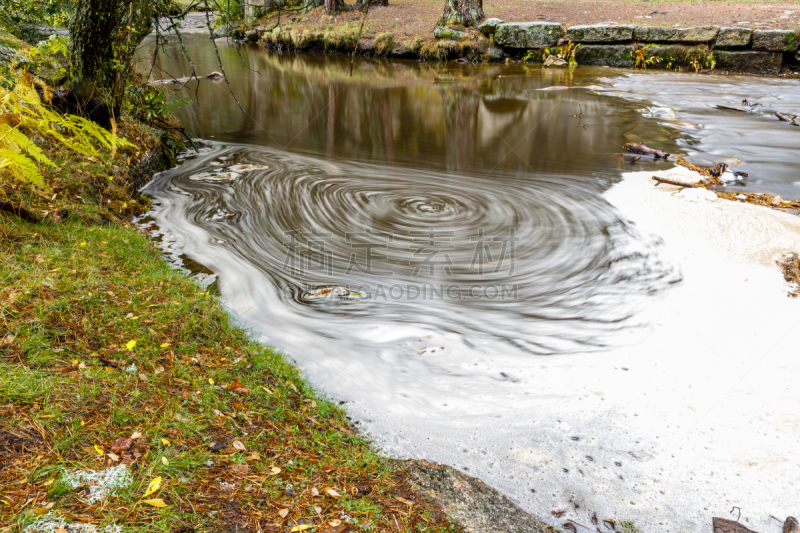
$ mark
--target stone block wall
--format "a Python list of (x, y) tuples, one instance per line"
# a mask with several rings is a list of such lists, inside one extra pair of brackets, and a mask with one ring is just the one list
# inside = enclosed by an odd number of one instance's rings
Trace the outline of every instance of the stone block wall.
[(551, 54), (570, 42), (577, 46), (575, 58), (579, 64), (627, 68), (636, 67), (678, 69), (690, 68), (695, 70), (713, 68), (735, 72), (776, 75), (785, 67), (800, 67), (800, 30), (752, 30), (747, 28), (710, 26), (682, 28), (621, 25), (612, 23), (564, 28), (560, 23), (532, 22), (505, 22), (493, 17), (477, 28), (487, 36), (493, 36), (494, 46), (489, 49), (492, 58), (518, 57), (532, 50), (550, 49)]

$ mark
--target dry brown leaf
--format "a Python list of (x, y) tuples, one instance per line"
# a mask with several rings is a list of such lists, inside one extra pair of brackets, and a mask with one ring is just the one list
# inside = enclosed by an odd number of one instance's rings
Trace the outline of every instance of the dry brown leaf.
[(280, 509), (278, 513), (281, 518), (285, 518), (287, 515), (288, 517), (289, 509)]
[(340, 496), (340, 493), (333, 489), (329, 489), (325, 491), (327, 492), (326, 493), (332, 497), (337, 498), (341, 497)]
[(238, 440), (234, 440), (232, 443), (233, 448), (240, 451), (246, 451), (246, 448), (243, 443), (242, 443)]
[(397, 496), (395, 499), (409, 506), (413, 506), (414, 504), (414, 502), (405, 498)]

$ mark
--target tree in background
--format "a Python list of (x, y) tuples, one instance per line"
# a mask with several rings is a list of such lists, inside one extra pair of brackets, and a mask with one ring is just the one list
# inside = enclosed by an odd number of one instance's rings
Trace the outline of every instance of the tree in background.
[(445, 4), (443, 12), (437, 24), (443, 26), (456, 25), (471, 26), (476, 25), (483, 21), (485, 16), (483, 11), (482, 0), (445, 0)]
[(78, 100), (84, 102), (96, 97), (106, 100), (112, 108), (118, 109), (121, 104), (127, 83), (132, 75), (132, 59), (137, 47), (151, 30), (158, 3), (146, 0), (76, 0), (70, 27), (71, 46), (70, 51), (70, 85)]

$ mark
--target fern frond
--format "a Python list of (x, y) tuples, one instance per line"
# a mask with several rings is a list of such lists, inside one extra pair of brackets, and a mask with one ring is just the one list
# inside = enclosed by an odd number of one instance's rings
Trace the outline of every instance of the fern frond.
[(20, 181), (29, 182), (42, 187), (45, 185), (43, 177), (34, 161), (22, 154), (13, 150), (4, 148), (0, 148), (0, 169), (8, 168), (13, 176)]

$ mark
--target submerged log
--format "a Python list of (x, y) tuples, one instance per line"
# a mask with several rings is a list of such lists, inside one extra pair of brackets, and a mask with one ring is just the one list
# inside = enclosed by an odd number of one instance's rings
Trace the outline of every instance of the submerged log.
[(648, 147), (643, 143), (627, 143), (622, 147), (627, 151), (639, 154), (652, 156), (657, 159), (659, 158), (666, 159), (668, 158), (670, 154), (666, 152), (660, 150), (654, 149)]

